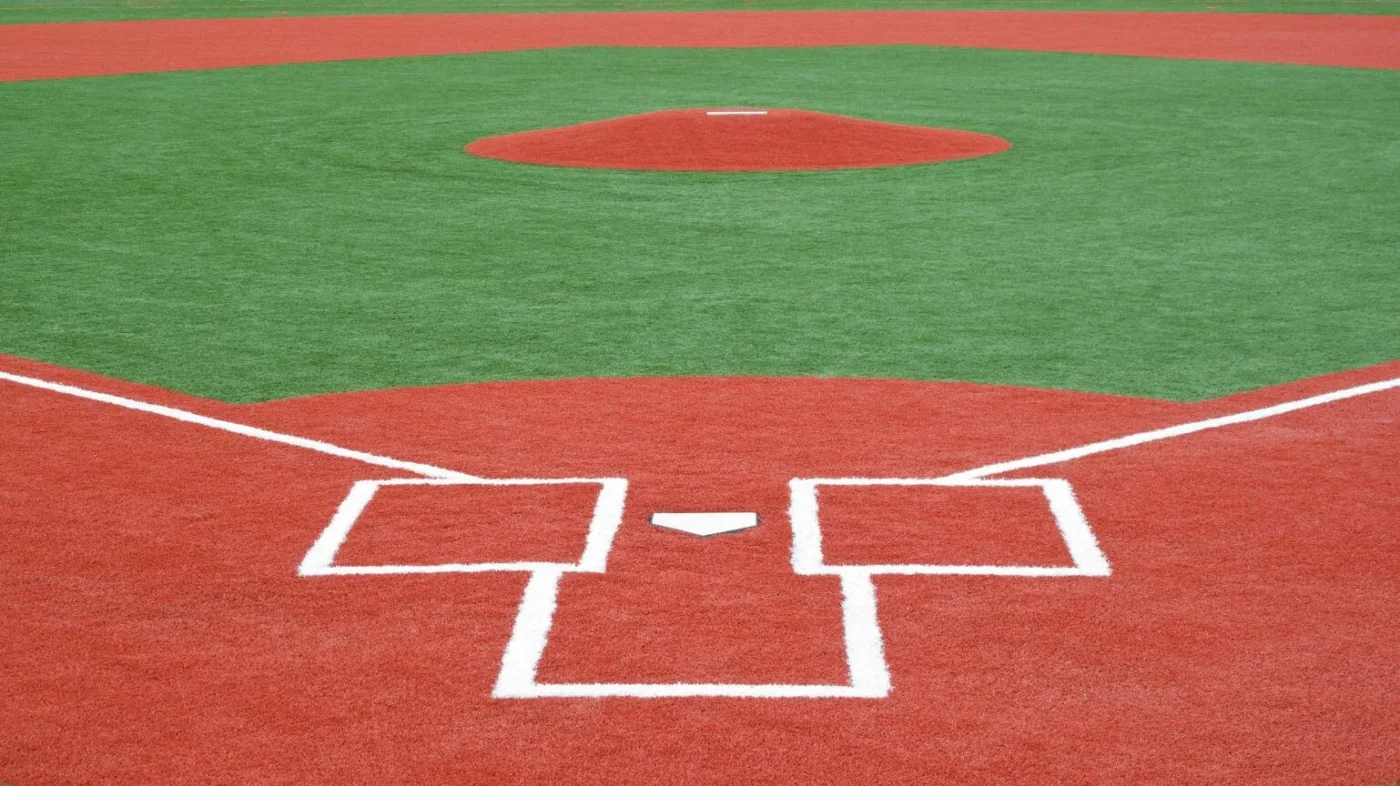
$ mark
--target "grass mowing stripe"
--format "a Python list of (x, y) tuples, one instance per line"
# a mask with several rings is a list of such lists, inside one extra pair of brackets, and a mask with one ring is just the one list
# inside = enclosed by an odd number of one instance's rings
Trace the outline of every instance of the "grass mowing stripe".
[[(1400, 322), (1394, 314), (1400, 139), (1400, 79), (1388, 72), (897, 47), (872, 49), (707, 51), (579, 49), (1, 85), (0, 232), (9, 286), (0, 309), (0, 350), (229, 400), (247, 401), (338, 390), (479, 380), (606, 375), (761, 374), (961, 379), (1194, 399), (1390, 359), (1400, 354)], [(460, 148), (480, 136), (672, 107), (728, 105), (784, 106), (997, 134), (1017, 145), (1002, 156), (928, 167), (820, 173), (705, 175), (551, 169), (475, 159)]]

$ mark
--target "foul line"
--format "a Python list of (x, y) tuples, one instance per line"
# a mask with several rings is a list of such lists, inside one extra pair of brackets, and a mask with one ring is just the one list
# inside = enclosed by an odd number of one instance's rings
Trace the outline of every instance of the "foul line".
[[(1235, 414), (1148, 431), (1029, 457), (986, 465), (941, 477), (939, 480), (954, 481), (984, 479), (989, 476), (1071, 461), (1088, 456), (1182, 436), (1217, 428), (1265, 419), (1292, 412), (1400, 387), (1400, 378), (1392, 378)], [(257, 439), (301, 448), (377, 466), (416, 473), (425, 477), (464, 480), (484, 480), (478, 476), (423, 463), (407, 461), (342, 447), (334, 444), (201, 415), (185, 410), (30, 377), (0, 371), (0, 380), (112, 405)]]
[(202, 415), (176, 408), (89, 390), (73, 386), (0, 371), (0, 379), (22, 385), (147, 413), (256, 439), (300, 448), (381, 467), (410, 472), (433, 478), (468, 480), (480, 480), (475, 476), (427, 464), (401, 460), (346, 448), (322, 441), (277, 432)]
[(1071, 461), (1088, 456), (1168, 439), (1226, 426), (1261, 420), (1308, 408), (1400, 387), (1400, 377), (1352, 387), (1293, 401), (1219, 417), (1125, 436), (1035, 456), (987, 465), (943, 477), (939, 480), (973, 480), (999, 474)]
[[(1088, 456), (1237, 424), (1261, 420), (1296, 411), (1400, 387), (1400, 378), (1392, 378), (1248, 411), (1129, 435), (1030, 457), (986, 465), (941, 477), (948, 481), (974, 480), (1020, 470), (1067, 462)], [(432, 478), (482, 481), (480, 477), (423, 463), (407, 461), (342, 447), (334, 444), (201, 415), (185, 410), (30, 377), (0, 371), (0, 380), (147, 413), (265, 441), (288, 445), (377, 466), (410, 472)]]

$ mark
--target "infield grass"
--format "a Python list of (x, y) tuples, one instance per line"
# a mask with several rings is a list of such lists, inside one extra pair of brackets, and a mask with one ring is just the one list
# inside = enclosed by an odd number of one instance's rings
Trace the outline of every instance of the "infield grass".
[[(0, 84), (0, 229), (6, 286), (0, 297), (0, 350), (237, 402), (344, 390), (466, 381), (611, 375), (829, 375), (970, 380), (1194, 400), (1399, 356), (1400, 78), (1392, 72), (1032, 53), (896, 47), (813, 50), (666, 50), (576, 49)], [(931, 166), (823, 173), (689, 174), (554, 169), (475, 159), (461, 148), (481, 136), (673, 107), (725, 105), (790, 107), (997, 134), (1016, 146), (1001, 156)]]

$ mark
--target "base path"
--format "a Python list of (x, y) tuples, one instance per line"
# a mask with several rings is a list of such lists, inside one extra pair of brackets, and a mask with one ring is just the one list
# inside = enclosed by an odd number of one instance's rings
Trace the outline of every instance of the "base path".
[(135, 21), (0, 26), (0, 81), (7, 81), (397, 57), (443, 55), (582, 46), (677, 47), (812, 47), (904, 44), (1389, 69), (1400, 68), (1400, 17), (1375, 16), (975, 11), (796, 11), (788, 12), (664, 12), (432, 15)]
[[(0, 360), (0, 600), (7, 612), (0, 656), (6, 699), (0, 731), (0, 781), (37, 786), (78, 783), (820, 784), (1382, 786), (1400, 774), (1400, 663), (1394, 613), (1399, 590), (1400, 362), (1194, 404), (960, 383), (794, 379), (658, 379), (493, 383), (320, 396), (236, 407), (14, 358)], [(654, 514), (749, 513), (757, 525), (705, 538), (652, 524)], [(900, 573), (866, 567), (895, 564), (1046, 567), (1047, 571)], [(1056, 526), (1068, 507), (1081, 508), (1097, 546), (1074, 545)], [(1050, 511), (1033, 478), (1057, 478), (1075, 494)], [(943, 478), (935, 484), (869, 483), (879, 479)], [(820, 543), (801, 539), (819, 518)]]

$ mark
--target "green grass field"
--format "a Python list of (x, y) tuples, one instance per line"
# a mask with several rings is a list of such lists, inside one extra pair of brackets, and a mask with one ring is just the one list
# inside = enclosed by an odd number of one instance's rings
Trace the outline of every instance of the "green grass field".
[(667, 10), (903, 9), (1158, 11), (1365, 14), (1400, 14), (1400, 0), (843, 0), (391, 0), (173, 0), (0, 0), (0, 23), (97, 20), (333, 14)]
[[(234, 401), (389, 386), (588, 375), (811, 375), (954, 379), (1197, 399), (1395, 358), (1400, 350), (1393, 281), (1400, 222), (1400, 82), (1388, 72), (1069, 55), (898, 47), (824, 50), (673, 51), (584, 49), (0, 84), (0, 224), (9, 290), (0, 317), (0, 350)], [(1017, 147), (995, 158), (892, 170), (717, 175), (611, 172), (522, 166), (473, 158), (461, 146), (481, 136), (670, 107), (740, 104), (798, 107), (896, 122), (963, 128), (1004, 136)]]

